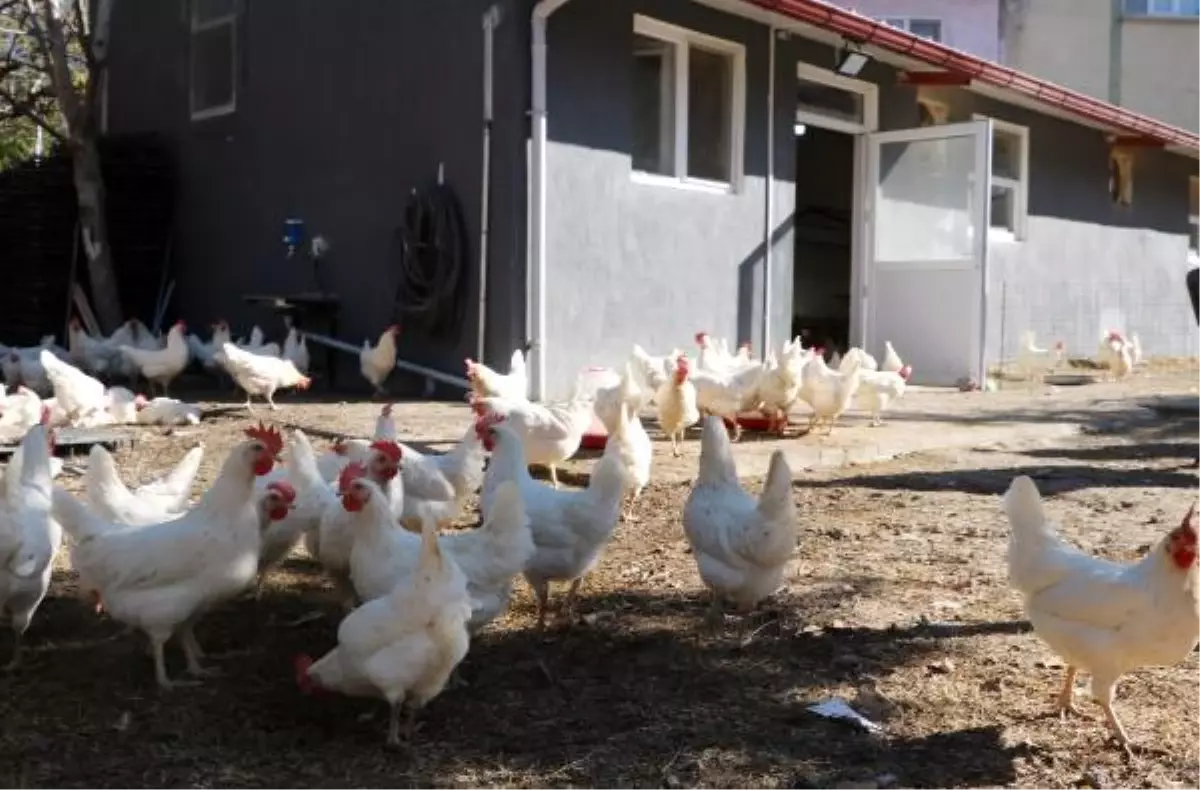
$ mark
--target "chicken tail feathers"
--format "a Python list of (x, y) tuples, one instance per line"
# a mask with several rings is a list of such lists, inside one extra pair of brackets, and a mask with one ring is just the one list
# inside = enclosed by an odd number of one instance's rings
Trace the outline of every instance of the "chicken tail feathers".
[(62, 488), (54, 486), (52, 497), (52, 512), (54, 517), (74, 540), (79, 542), (105, 534), (111, 530), (111, 525), (93, 514), (70, 494)]
[(701, 444), (700, 470), (697, 482), (710, 484), (737, 483), (737, 475), (728, 434), (720, 417), (710, 416), (703, 421)]
[(1045, 514), (1040, 494), (1033, 480), (1027, 476), (1019, 476), (1014, 478), (1002, 500), (1002, 506), (1012, 528), (1014, 536), (1044, 531), (1046, 523)]
[(764, 518), (772, 518), (794, 510), (794, 505), (791, 493), (792, 476), (783, 451), (777, 449), (771, 456), (766, 480), (758, 501), (757, 509)]

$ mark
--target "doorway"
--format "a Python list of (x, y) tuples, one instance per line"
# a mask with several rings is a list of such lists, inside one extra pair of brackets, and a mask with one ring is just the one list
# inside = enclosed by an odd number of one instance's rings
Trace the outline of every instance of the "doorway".
[(844, 353), (850, 344), (852, 295), (855, 137), (851, 134), (797, 122), (795, 129), (796, 189), (794, 224), (794, 262), (791, 336), (801, 336), (805, 346), (818, 345)]
[(864, 316), (861, 299), (854, 296), (861, 291), (860, 250), (864, 137), (878, 128), (878, 87), (873, 83), (839, 74), (805, 63), (798, 63), (794, 131), (795, 159), (795, 198), (791, 337), (800, 336), (805, 346), (822, 345), (831, 353), (861, 342)]

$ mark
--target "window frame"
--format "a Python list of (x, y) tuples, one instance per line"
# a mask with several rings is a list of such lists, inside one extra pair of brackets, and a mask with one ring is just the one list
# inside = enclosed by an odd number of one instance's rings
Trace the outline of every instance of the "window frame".
[(1023, 241), (1027, 238), (1028, 200), (1030, 175), (1029, 158), (1030, 132), (1029, 127), (1007, 121), (983, 114), (976, 113), (972, 116), (974, 120), (990, 119), (992, 123), (993, 135), (992, 147), (994, 160), (995, 138), (996, 134), (1006, 134), (1017, 138), (1019, 177), (1015, 179), (990, 173), (992, 188), (999, 187), (1010, 190), (1013, 197), (1012, 227), (995, 227), (990, 224), (991, 210), (989, 194), (988, 220), (989, 238), (993, 240), (1007, 241)]
[[(201, 21), (199, 12), (200, 0), (190, 0), (188, 12), (189, 36), (188, 67), (188, 95), (190, 120), (194, 122), (230, 114), (236, 111), (238, 95), (238, 65), (239, 61), (238, 34), (238, 19), (239, 15), (238, 0), (233, 0), (230, 5), (231, 11)], [(231, 89), (230, 100), (224, 104), (198, 109), (196, 105), (197, 98), (195, 76), (196, 72), (195, 43), (197, 34), (210, 31), (224, 26), (229, 26), (231, 39)]]
[[(927, 17), (923, 16), (913, 17), (889, 17), (878, 18), (883, 23), (914, 35), (942, 44), (947, 44), (945, 20), (937, 17)], [(936, 23), (938, 27), (938, 37), (933, 39), (914, 33), (911, 29), (911, 25), (914, 21), (921, 23)]]
[(1195, 20), (1200, 19), (1200, 12), (1193, 14), (1180, 11), (1183, 0), (1166, 0), (1171, 3), (1172, 10), (1168, 12), (1154, 11), (1154, 0), (1145, 0), (1146, 11), (1130, 10), (1130, 0), (1123, 0), (1121, 7), (1121, 14), (1123, 18), (1142, 20)]
[[(633, 33), (663, 42), (673, 47), (673, 130), (673, 160), (669, 175), (635, 169), (630, 156), (631, 180), (642, 184), (664, 186), (721, 194), (735, 194), (741, 190), (744, 176), (744, 157), (746, 86), (745, 45), (715, 37), (640, 14), (633, 14)], [(689, 51), (693, 46), (728, 57), (732, 66), (729, 127), (729, 182), (688, 176), (689, 132)], [(660, 112), (665, 112), (665, 106), (660, 105)]]
[(876, 83), (835, 73), (804, 61), (798, 61), (796, 68), (797, 79), (826, 86), (858, 95), (862, 109), (862, 120), (858, 123), (832, 115), (821, 113), (818, 108), (805, 108), (797, 104), (795, 115), (795, 122), (852, 134), (872, 133), (879, 130), (879, 87)]

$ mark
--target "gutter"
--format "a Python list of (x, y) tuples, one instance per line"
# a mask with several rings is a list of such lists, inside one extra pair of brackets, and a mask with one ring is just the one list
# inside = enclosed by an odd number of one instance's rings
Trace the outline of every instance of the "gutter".
[(1145, 136), (1163, 144), (1179, 146), (1194, 156), (1200, 152), (1200, 136), (1027, 74), (913, 35), (907, 32), (818, 0), (742, 0), (749, 4), (843, 36), (861, 44), (872, 44), (897, 54), (905, 55), (968, 77), (981, 83), (1013, 91), (1046, 104), (1063, 109), (1089, 120), (1118, 128), (1129, 134)]
[(546, 387), (546, 158), (547, 132), (547, 53), (546, 34), (548, 18), (569, 0), (539, 0), (534, 7), (531, 16), (531, 111), (532, 121), (528, 189), (530, 197), (527, 220), (528, 240), (526, 278), (529, 285), (526, 308), (527, 321), (533, 356), (530, 397), (535, 401), (544, 399)]
[(479, 265), (479, 290), (477, 310), (476, 360), (485, 361), (486, 341), (487, 301), (490, 231), (491, 143), (494, 108), (494, 32), (500, 21), (500, 7), (493, 4), (482, 16), (483, 36), (483, 115), (480, 216)]

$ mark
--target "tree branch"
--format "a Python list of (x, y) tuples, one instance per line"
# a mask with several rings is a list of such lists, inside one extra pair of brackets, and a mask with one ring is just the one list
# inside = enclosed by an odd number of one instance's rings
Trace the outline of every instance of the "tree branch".
[(68, 143), (67, 137), (42, 113), (37, 108), (34, 101), (19, 99), (6, 89), (0, 86), (0, 98), (8, 103), (11, 116), (26, 118), (38, 125), (48, 134), (64, 145)]

